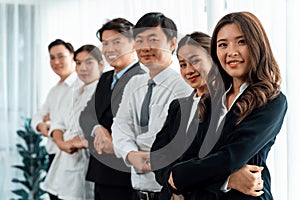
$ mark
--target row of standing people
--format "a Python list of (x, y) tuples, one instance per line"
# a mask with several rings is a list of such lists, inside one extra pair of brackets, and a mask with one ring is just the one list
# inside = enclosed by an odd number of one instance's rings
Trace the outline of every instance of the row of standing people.
[[(182, 77), (170, 68), (177, 64), (172, 62), (172, 55), (177, 43), (177, 29), (175, 23), (161, 13), (149, 13), (140, 18), (135, 26), (127, 20), (120, 18), (109, 21), (96, 33), (102, 44), (102, 53), (114, 70), (102, 74), (100, 79), (95, 79), (92, 84), (95, 91), (82, 96), (81, 104), (75, 104), (67, 111), (71, 98), (67, 99), (67, 92), (56, 94), (49, 102), (63, 117), (50, 114), (51, 125), (33, 119), (33, 127), (44, 134), (49, 135), (59, 148), (46, 178), (44, 189), (52, 194), (52, 198), (67, 199), (168, 199), (175, 198), (198, 199), (272, 199), (270, 177), (266, 164), (267, 155), (281, 127), (287, 107), (285, 97), (280, 91), (280, 74), (266, 35), (258, 19), (249, 12), (227, 14), (217, 24), (211, 40), (208, 35), (197, 32), (186, 36), (179, 42), (177, 53)], [(50, 62), (59, 62), (67, 58), (65, 54), (52, 52), (49, 44)], [(86, 51), (87, 55), (81, 61), (75, 53), (76, 69), (88, 65), (86, 59), (91, 52)], [(86, 81), (77, 72), (84, 85), (91, 85), (90, 81)], [(61, 77), (60, 83), (65, 83), (69, 76)], [(93, 66), (102, 66), (101, 59)], [(91, 182), (96, 183), (92, 192)], [(78, 89), (82, 95), (83, 86)], [(84, 164), (88, 159), (90, 154), (88, 166)], [(81, 164), (73, 161), (83, 160)], [(48, 112), (39, 115), (47, 116)], [(138, 60), (134, 59), (137, 52)]]

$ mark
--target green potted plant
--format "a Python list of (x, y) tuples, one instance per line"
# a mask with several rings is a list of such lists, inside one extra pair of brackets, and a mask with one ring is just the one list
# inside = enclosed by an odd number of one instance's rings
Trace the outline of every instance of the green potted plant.
[(20, 200), (37, 200), (42, 199), (42, 195), (46, 193), (40, 187), (40, 183), (44, 181), (46, 174), (46, 170), (48, 166), (48, 156), (45, 147), (41, 145), (42, 135), (37, 133), (32, 129), (30, 125), (31, 119), (29, 118), (24, 118), (24, 123), (25, 121), (24, 127), (18, 130), (17, 131), (18, 136), (23, 139), (24, 143), (20, 145), (20, 143), (16, 144), (17, 150), (22, 158), (22, 165), (14, 165), (13, 167), (18, 169), (23, 172), (23, 179), (16, 178), (12, 178), (12, 182), (16, 183), (21, 184), (22, 188), (11, 191), (15, 194), (18, 195)]

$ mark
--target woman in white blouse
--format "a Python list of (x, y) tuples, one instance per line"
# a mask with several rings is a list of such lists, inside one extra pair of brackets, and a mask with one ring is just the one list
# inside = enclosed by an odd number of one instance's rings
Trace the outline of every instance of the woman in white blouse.
[(79, 116), (94, 92), (103, 69), (103, 61), (101, 52), (95, 45), (84, 45), (77, 50), (74, 55), (74, 59), (76, 63), (76, 71), (80, 80), (83, 82), (83, 86), (73, 92), (73, 102), (70, 102), (68, 111), (62, 118), (55, 121), (52, 126), (50, 132), (53, 140), (60, 150), (56, 155), (47, 175), (44, 183), (41, 188), (57, 197), (57, 199), (72, 200), (82, 200), (93, 199), (93, 183), (85, 181), (85, 178), (89, 155), (85, 148), (86, 144), (82, 138), (83, 134), (79, 124)]

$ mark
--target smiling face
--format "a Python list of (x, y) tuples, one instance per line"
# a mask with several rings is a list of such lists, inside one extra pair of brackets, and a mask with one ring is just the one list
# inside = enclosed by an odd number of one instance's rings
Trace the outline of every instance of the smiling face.
[(168, 40), (167, 37), (160, 26), (155, 27), (147, 29), (146, 30), (139, 33), (135, 38), (135, 46), (139, 60), (142, 63), (149, 68), (149, 70), (157, 68), (164, 68), (170, 65), (172, 61), (172, 51), (174, 50), (176, 43), (176, 38), (171, 39), (173, 40)]
[(50, 58), (50, 64), (52, 69), (56, 74), (60, 76), (61, 80), (63, 80), (67, 77), (74, 71), (73, 62), (73, 55), (65, 46), (61, 44), (62, 45), (56, 45), (50, 48), (52, 49), (49, 50)]
[(102, 35), (102, 52), (105, 57), (105, 58), (110, 65), (115, 68), (116, 72), (120, 71), (133, 62), (134, 58), (134, 42), (130, 40), (126, 37), (118, 32), (114, 30), (105, 30)]
[(95, 81), (99, 79), (101, 72), (103, 68), (103, 62), (102, 60), (99, 64), (98, 62), (95, 58), (86, 51), (82, 51), (77, 54), (75, 59), (76, 65), (76, 71), (78, 75), (79, 79), (83, 81), (85, 85), (86, 85)]
[(177, 53), (180, 66), (180, 71), (182, 76), (192, 88), (197, 89), (198, 93), (202, 91), (207, 88), (205, 78), (209, 71), (210, 71), (212, 63), (210, 58), (208, 54), (205, 49), (197, 47), (193, 45), (189, 45), (187, 44), (182, 46), (181, 46)]
[(217, 56), (221, 64), (223, 69), (232, 77), (234, 82), (238, 81), (239, 83), (243, 83), (246, 79), (246, 77), (250, 70), (250, 55), (247, 43), (246, 44), (245, 38), (239, 27), (236, 23), (228, 24), (221, 28), (217, 36)]

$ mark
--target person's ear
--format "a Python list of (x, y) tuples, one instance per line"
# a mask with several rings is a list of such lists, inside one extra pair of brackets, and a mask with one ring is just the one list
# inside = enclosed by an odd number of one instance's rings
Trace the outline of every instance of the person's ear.
[(102, 74), (102, 72), (104, 68), (104, 62), (105, 61), (101, 60), (98, 65), (99, 66), (99, 70)]
[(170, 42), (170, 49), (172, 53), (175, 49), (177, 44), (177, 38), (175, 37), (173, 37)]

